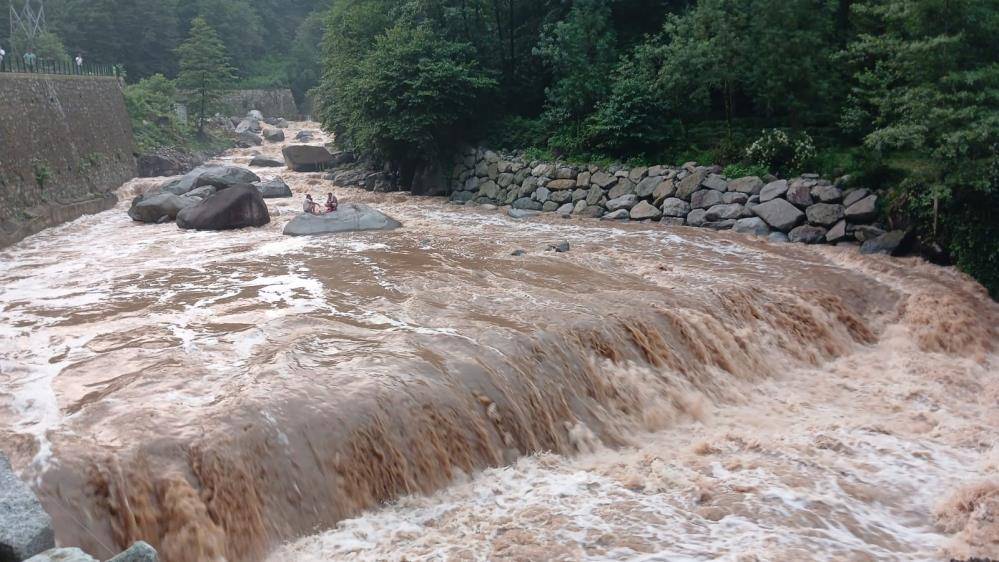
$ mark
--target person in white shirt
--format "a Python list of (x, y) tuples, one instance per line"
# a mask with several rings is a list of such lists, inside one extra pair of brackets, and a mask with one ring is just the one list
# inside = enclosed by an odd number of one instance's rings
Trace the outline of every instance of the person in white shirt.
[(82, 56), (79, 52), (75, 59), (76, 66), (78, 72), (82, 71), (83, 60)]
[(6, 51), (0, 45), (0, 70), (2, 70), (2, 64), (4, 60), (6, 53)]

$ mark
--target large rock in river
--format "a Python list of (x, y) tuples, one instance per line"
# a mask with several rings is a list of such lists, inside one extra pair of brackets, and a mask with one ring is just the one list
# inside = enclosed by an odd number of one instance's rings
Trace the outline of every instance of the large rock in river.
[(195, 189), (203, 186), (210, 185), (220, 190), (238, 186), (247, 186), (260, 181), (260, 177), (248, 169), (229, 165), (205, 165), (197, 168), (180, 178), (169, 182), (160, 187), (160, 191), (177, 195), (184, 195)]
[(333, 155), (324, 146), (300, 145), (291, 145), (283, 148), (282, 152), (287, 166), (291, 170), (299, 172), (314, 172), (324, 170), (333, 166)]
[(192, 197), (183, 197), (170, 193), (143, 194), (134, 199), (127, 214), (136, 222), (157, 223), (175, 219), (181, 210), (196, 205), (199, 200)]
[(241, 186), (223, 190), (195, 206), (183, 209), (177, 216), (177, 225), (183, 229), (210, 230), (215, 231), (264, 226), (270, 222), (270, 216), (262, 195), (255, 186)]
[(303, 214), (292, 220), (286, 227), (284, 231), (284, 235), (297, 236), (317, 235), (360, 231), (389, 230), (400, 228), (402, 224), (366, 204), (342, 204), (336, 212), (320, 215)]
[(7, 458), (0, 453), (0, 560), (24, 560), (55, 546), (51, 519), (29, 487), (14, 474)]

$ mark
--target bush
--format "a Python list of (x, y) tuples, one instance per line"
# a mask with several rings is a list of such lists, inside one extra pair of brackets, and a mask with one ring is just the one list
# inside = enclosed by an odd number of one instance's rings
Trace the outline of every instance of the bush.
[(506, 116), (495, 121), (491, 126), (488, 134), (484, 140), (485, 145), (499, 150), (521, 150), (527, 148), (547, 147), (548, 137), (546, 125), (541, 119), (535, 119), (518, 116)]
[(769, 170), (765, 166), (758, 165), (730, 164), (723, 169), (723, 175), (728, 178), (735, 179), (750, 176), (764, 177), (770, 174)]
[(803, 171), (816, 155), (815, 143), (810, 136), (804, 132), (789, 133), (780, 129), (763, 130), (763, 134), (746, 149), (746, 157), (748, 161), (774, 171), (781, 175), (788, 176), (795, 172)]

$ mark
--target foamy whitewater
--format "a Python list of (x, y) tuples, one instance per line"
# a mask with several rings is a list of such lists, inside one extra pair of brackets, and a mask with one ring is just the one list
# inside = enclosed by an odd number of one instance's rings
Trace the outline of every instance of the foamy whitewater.
[[(133, 223), (125, 213), (130, 198), (165, 180), (135, 180), (121, 188), (118, 208), (56, 227), (0, 252), (0, 446), (52, 513), (58, 541), (106, 558), (139, 538), (154, 544), (165, 561), (475, 560), (666, 560), (670, 561), (937, 560), (999, 557), (999, 364), (996, 353), (999, 308), (972, 279), (916, 260), (858, 256), (856, 249), (775, 244), (730, 233), (544, 216), (520, 222), (495, 211), (448, 205), (444, 200), (336, 189), (341, 201), (368, 202), (406, 225), (398, 231), (296, 239), (281, 235), (308, 192), (320, 198), (334, 187), (318, 175), (259, 169), (261, 177), (281, 176), (293, 187), (295, 199), (269, 201), (273, 223), (260, 229), (217, 233)], [(246, 166), (252, 151), (238, 149), (222, 160)], [(547, 251), (563, 239), (573, 247), (568, 254)], [(261, 152), (278, 156), (281, 145), (267, 145)]]

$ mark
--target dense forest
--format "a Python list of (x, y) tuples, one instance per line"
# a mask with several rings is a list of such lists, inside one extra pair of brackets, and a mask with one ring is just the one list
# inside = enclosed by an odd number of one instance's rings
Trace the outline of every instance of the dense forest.
[[(399, 170), (403, 183), (417, 169), (443, 161), (460, 144), (482, 142), (493, 147), (579, 161), (701, 162), (725, 165), (748, 174), (817, 172), (881, 190), (885, 221), (898, 228), (913, 228), (940, 259), (951, 259), (999, 292), (999, 48), (999, 0), (294, 0), (49, 0), (46, 4), (52, 49), (123, 65), (131, 82), (146, 78), (139, 101), (172, 96), (180, 66), (178, 47), (190, 38), (192, 22), (200, 16), (221, 40), (235, 87), (291, 86), (301, 101), (311, 89), (320, 121), (345, 145)], [(0, 44), (18, 41), (0, 35)]]

